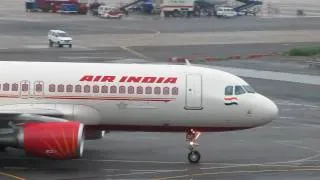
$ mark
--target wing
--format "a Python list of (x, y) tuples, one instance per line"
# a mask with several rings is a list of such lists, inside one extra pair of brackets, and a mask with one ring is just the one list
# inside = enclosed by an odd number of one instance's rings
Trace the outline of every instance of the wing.
[(30, 104), (17, 104), (13, 105), (8, 105), (0, 106), (0, 121), (10, 121), (21, 122), (30, 121), (51, 122), (64, 122), (69, 121), (64, 118), (65, 114), (60, 111), (56, 109), (54, 104), (34, 104), (36, 105)]

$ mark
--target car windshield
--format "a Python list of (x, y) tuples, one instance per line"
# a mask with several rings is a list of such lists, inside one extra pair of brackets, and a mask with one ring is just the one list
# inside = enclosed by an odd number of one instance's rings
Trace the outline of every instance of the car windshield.
[(243, 88), (249, 93), (255, 93), (255, 90), (249, 85), (244, 85)]
[(60, 37), (68, 37), (70, 36), (66, 33), (58, 33), (56, 34)]

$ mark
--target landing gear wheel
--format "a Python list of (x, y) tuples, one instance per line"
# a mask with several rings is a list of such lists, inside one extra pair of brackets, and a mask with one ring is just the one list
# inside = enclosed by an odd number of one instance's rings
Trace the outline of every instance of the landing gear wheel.
[(199, 145), (200, 144), (195, 141), (200, 137), (201, 133), (200, 132), (193, 130), (195, 129), (191, 129), (187, 131), (186, 137), (186, 141), (190, 143), (188, 143), (188, 148), (190, 152), (188, 154), (188, 159), (190, 163), (198, 163), (200, 160), (201, 156), (199, 152), (196, 149)]
[(198, 163), (200, 160), (201, 156), (199, 152), (197, 151), (191, 151), (188, 155), (188, 159), (190, 163)]
[(6, 148), (8, 147), (4, 146), (0, 146), (0, 152), (6, 152)]

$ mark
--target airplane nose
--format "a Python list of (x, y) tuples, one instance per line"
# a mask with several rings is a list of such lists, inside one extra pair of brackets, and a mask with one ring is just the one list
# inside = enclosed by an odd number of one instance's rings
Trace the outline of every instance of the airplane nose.
[(268, 98), (263, 96), (262, 97), (263, 101), (262, 102), (262, 107), (261, 105), (262, 109), (261, 108), (262, 112), (262, 121), (264, 121), (264, 123), (268, 123), (275, 119), (278, 115), (279, 110), (276, 104)]

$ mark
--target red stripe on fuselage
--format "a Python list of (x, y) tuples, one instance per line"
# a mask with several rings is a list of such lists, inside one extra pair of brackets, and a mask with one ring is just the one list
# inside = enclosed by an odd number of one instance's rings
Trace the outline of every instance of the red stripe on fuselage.
[(238, 100), (238, 98), (234, 97), (227, 97), (229, 98), (224, 98), (224, 100)]
[[(169, 102), (173, 100), (175, 100), (175, 98), (155, 98), (137, 97), (115, 97), (109, 96), (111, 97), (100, 96), (102, 97), (96, 96), (97, 97), (89, 96), (34, 96), (36, 97), (42, 99), (40, 98), (48, 99), (52, 99), (71, 100), (110, 100), (118, 100), (137, 101), (143, 101), (162, 102)], [(0, 98), (20, 98), (20, 96), (6, 95), (0, 95)], [(35, 97), (33, 96), (29, 97), (31, 98)]]

